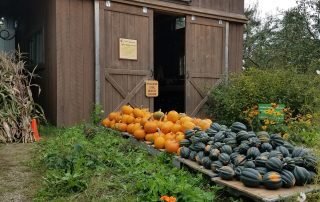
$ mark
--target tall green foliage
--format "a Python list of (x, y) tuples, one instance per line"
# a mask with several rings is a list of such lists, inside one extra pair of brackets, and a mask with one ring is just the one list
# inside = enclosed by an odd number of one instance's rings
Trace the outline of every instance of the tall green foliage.
[(229, 124), (237, 120), (241, 120), (242, 114), (243, 111), (251, 107), (260, 103), (281, 103), (292, 109), (294, 114), (296, 115), (300, 113), (305, 114), (309, 113), (313, 114), (320, 110), (320, 76), (312, 74), (299, 74), (289, 70), (277, 69), (272, 69), (264, 70), (251, 68), (239, 75), (233, 75), (228, 83), (223, 83), (215, 88), (211, 93), (209, 112), (214, 119), (225, 124)]
[(319, 0), (299, 0), (296, 7), (283, 13), (283, 18), (268, 17), (263, 24), (257, 16), (257, 9), (254, 7), (247, 9), (246, 14), (249, 20), (245, 34), (244, 53), (245, 67), (270, 68), (277, 68), (282, 67), (287, 69), (290, 68), (297, 72), (315, 72), (316, 69), (320, 69), (320, 32), (319, 34), (320, 24), (319, 16), (320, 2)]

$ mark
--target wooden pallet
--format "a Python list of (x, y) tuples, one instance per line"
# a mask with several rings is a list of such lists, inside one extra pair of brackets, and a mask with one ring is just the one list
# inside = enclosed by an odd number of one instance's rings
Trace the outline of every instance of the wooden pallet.
[[(207, 176), (211, 178), (212, 182), (220, 186), (225, 187), (228, 192), (233, 195), (238, 196), (244, 196), (249, 198), (255, 201), (270, 202), (274, 202), (293, 197), (297, 197), (301, 192), (307, 194), (307, 193), (320, 191), (320, 185), (316, 185), (296, 186), (292, 188), (288, 189), (283, 188), (276, 190), (268, 190), (263, 187), (257, 188), (253, 188), (245, 187), (242, 182), (234, 180), (232, 181), (226, 181), (221, 179), (217, 174), (210, 170), (206, 169), (202, 166), (193, 161), (179, 157), (175, 157), (173, 161), (173, 165), (178, 168), (187, 167), (194, 170), (202, 173)], [(144, 148), (148, 151), (149, 154), (153, 155), (157, 155), (161, 154), (164, 150), (155, 149), (151, 143), (136, 140), (133, 136), (127, 133), (121, 133), (122, 136), (129, 139), (131, 143)]]
[(320, 186), (318, 185), (314, 185), (296, 186), (292, 188), (286, 189), (287, 188), (283, 188), (276, 190), (268, 190), (263, 187), (257, 188), (255, 188), (245, 187), (242, 182), (234, 180), (232, 181), (227, 181), (223, 180), (219, 177), (215, 177), (217, 178), (212, 178), (212, 180), (215, 184), (226, 187), (229, 192), (234, 195), (243, 196), (250, 198), (255, 201), (272, 202), (274, 202), (293, 197), (298, 197), (301, 192), (305, 193), (306, 194), (312, 192), (320, 191)]

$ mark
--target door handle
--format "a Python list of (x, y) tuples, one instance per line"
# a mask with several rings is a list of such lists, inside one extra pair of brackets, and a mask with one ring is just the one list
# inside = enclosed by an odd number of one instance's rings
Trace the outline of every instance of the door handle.
[(187, 70), (186, 75), (186, 79), (189, 79), (189, 72)]

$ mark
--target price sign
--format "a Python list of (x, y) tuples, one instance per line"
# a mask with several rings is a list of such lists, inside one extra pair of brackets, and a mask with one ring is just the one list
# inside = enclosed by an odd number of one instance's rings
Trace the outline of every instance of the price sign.
[(158, 81), (154, 80), (147, 80), (146, 83), (146, 96), (149, 97), (158, 97), (159, 93), (159, 86)]

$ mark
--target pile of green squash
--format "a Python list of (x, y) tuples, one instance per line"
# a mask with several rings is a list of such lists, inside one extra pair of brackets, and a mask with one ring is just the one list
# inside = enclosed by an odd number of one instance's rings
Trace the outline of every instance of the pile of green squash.
[(318, 159), (313, 155), (311, 150), (304, 148), (294, 146), (289, 142), (284, 140), (280, 134), (270, 134), (264, 131), (256, 133), (248, 130), (244, 123), (236, 122), (229, 127), (214, 122), (207, 131), (202, 131), (199, 127), (185, 132), (186, 139), (180, 142), (180, 155), (182, 158), (189, 159), (196, 162), (206, 168), (218, 173), (221, 178), (225, 180), (231, 180), (236, 179), (241, 181), (245, 186), (252, 187), (258, 187), (262, 185), (268, 189), (277, 189), (281, 187), (289, 188), (297, 185), (302, 186), (313, 182), (317, 172), (316, 168)]

